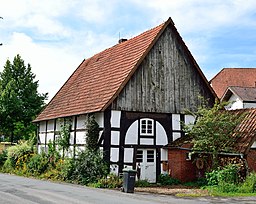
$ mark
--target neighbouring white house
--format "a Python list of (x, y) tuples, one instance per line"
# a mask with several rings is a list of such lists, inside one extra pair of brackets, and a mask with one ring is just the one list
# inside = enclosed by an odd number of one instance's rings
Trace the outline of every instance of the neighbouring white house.
[(141, 166), (141, 179), (146, 179), (151, 182), (156, 182), (158, 177), (162, 173), (168, 173), (168, 150), (164, 147), (169, 143), (185, 135), (180, 122), (189, 123), (194, 122), (194, 117), (185, 114), (185, 110), (196, 111), (202, 102), (199, 96), (209, 100), (209, 106), (214, 104), (216, 95), (176, 29), (171, 18), (162, 24), (128, 40), (124, 39), (119, 40), (119, 43), (83, 61), (60, 89), (42, 112), (38, 116), (34, 122), (38, 124), (38, 151), (47, 151), (49, 140), (54, 141), (59, 135), (60, 125), (68, 121), (72, 121), (70, 145), (70, 154), (75, 155), (77, 151), (84, 149), (86, 128), (85, 123), (89, 115), (94, 115), (100, 127), (100, 135), (99, 144), (104, 153), (104, 159), (110, 163), (110, 170), (117, 174), (121, 173), (124, 167), (136, 169), (137, 164)]
[(228, 87), (223, 96), (221, 99), (221, 101), (225, 101), (230, 102), (228, 106), (226, 106), (226, 109), (230, 110), (239, 109), (252, 108), (256, 108), (256, 87), (244, 87), (230, 86), (232, 87)]

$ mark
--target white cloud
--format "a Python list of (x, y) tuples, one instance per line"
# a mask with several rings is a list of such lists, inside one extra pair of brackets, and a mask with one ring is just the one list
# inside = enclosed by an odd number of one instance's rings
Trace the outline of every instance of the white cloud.
[(86, 21), (90, 23), (95, 23), (102, 24), (107, 21), (111, 21), (111, 20), (114, 15), (113, 11), (115, 7), (116, 3), (116, 0), (107, 0), (109, 1), (96, 0), (90, 1), (92, 0), (86, 0), (82, 1), (76, 1), (76, 6), (80, 8), (78, 11), (77, 15), (81, 17)]
[(61, 0), (54, 0), (56, 1), (48, 0), (43, 1), (35, 0), (25, 0), (21, 1), (17, 0), (10, 0), (2, 2), (4, 0), (0, 0), (0, 13), (4, 18), (4, 23), (5, 28), (14, 29), (35, 29), (34, 32), (38, 35), (48, 35), (50, 34), (60, 36), (67, 36), (68, 32), (66, 28), (59, 21), (58, 17), (65, 15), (68, 11), (69, 7), (71, 4), (65, 1)]
[(32, 16), (29, 16), (27, 20), (24, 20), (23, 25), (24, 23), (24, 27), (35, 28), (38, 34), (39, 32), (40, 34), (41, 35), (49, 35), (67, 37), (71, 34), (70, 33), (67, 28), (65, 28), (57, 21), (53, 21), (55, 20), (46, 17), (42, 15), (38, 15), (36, 14)]
[(14, 32), (8, 40), (8, 43), (1, 47), (0, 52), (1, 57), (0, 62), (1, 71), (7, 59), (12, 61), (15, 55), (20, 54), (22, 58), (27, 63), (31, 64), (33, 73), (35, 73), (39, 82), (39, 91), (43, 93), (49, 92), (49, 99), (53, 97), (53, 96), (64, 83), (75, 69), (77, 68), (84, 58), (88, 58), (113, 44), (113, 39), (101, 34), (99, 35), (89, 32), (82, 35), (77, 38), (77, 42), (72, 42), (75, 44), (66, 44), (64, 43), (60, 45), (39, 44), (33, 41), (31, 37), (23, 33)]
[[(226, 34), (227, 31), (239, 27), (242, 31), (244, 27), (255, 27), (255, 17), (253, 18), (255, 12), (256, 4), (255, 0), (232, 0), (157, 0), (126, 0), (122, 1), (112, 0), (107, 1), (99, 0), (74, 0), (70, 1), (62, 0), (46, 0), (42, 1), (38, 0), (0, 0), (0, 16), (4, 16), (4, 20), (0, 20), (0, 43), (4, 44), (0, 49), (0, 69), (8, 57), (11, 61), (16, 54), (20, 54), (26, 63), (30, 63), (39, 81), (41, 92), (50, 92), (50, 97), (53, 96), (79, 64), (82, 62), (83, 58), (87, 58), (117, 43), (119, 30), (121, 33), (122, 37), (133, 37), (143, 31), (159, 24), (172, 17), (179, 32), (190, 50), (200, 66), (209, 66), (209, 64), (214, 62), (216, 67), (227, 64), (239, 64), (238, 62), (228, 63), (215, 62), (213, 59), (224, 59), (218, 51), (213, 49), (212, 45), (218, 37)], [(236, 59), (248, 59), (250, 62), (255, 53), (250, 55), (238, 53), (240, 57), (236, 56)], [(230, 52), (230, 57), (225, 57), (231, 61), (234, 55)], [(207, 70), (206, 73), (215, 72), (212, 70)], [(242, 50), (247, 50), (245, 46)]]
[(67, 47), (61, 47), (61, 48), (42, 45), (34, 43), (32, 39), (28, 36), (23, 33), (13, 33), (10, 39), (10, 44), (1, 47), (1, 56), (0, 67), (3, 67), (8, 58), (11, 62), (16, 54), (20, 54), (22, 58), (27, 63), (31, 64), (32, 72), (36, 74), (37, 80), (39, 80), (39, 91), (43, 93), (50, 92), (49, 99), (53, 96), (62, 85), (69, 76), (80, 63), (82, 61), (82, 57), (69, 52)]
[(166, 19), (171, 16), (180, 31), (185, 32), (211, 32), (218, 29), (222, 26), (232, 26), (241, 23), (248, 25), (255, 25), (255, 20), (250, 19), (250, 15), (254, 15), (256, 6), (256, 1), (252, 0), (245, 1), (241, 0), (211, 0), (207, 1), (203, 0), (171, 0), (173, 1), (165, 0), (161, 0), (157, 1), (153, 0), (142, 1), (138, 0), (133, 0), (137, 5), (145, 9), (149, 9), (149, 11), (152, 16), (153, 21), (158, 22), (162, 21), (162, 17)]

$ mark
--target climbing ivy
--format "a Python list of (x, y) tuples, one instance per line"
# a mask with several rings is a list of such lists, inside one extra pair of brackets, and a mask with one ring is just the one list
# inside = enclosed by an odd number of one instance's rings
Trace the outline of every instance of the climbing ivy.
[(95, 151), (99, 149), (98, 140), (99, 142), (99, 126), (95, 119), (95, 117), (94, 115), (90, 115), (89, 117), (88, 115), (88, 119), (86, 123), (86, 147), (88, 150)]
[(60, 150), (61, 148), (63, 155), (62, 153), (63, 158), (65, 155), (65, 153), (67, 153), (69, 149), (70, 145), (70, 135), (71, 125), (71, 121), (67, 120), (66, 119), (62, 125), (61, 123), (60, 133), (59, 137), (57, 139), (57, 144), (59, 148)]

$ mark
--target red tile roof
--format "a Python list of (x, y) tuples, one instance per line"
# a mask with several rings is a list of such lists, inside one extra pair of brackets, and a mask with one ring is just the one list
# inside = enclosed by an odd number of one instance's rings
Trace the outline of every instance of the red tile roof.
[(40, 113), (34, 122), (44, 120), (68, 116), (100, 111), (108, 106), (120, 92), (145, 56), (166, 27), (171, 23), (174, 25), (171, 19), (168, 19), (168, 21), (131, 39), (116, 45), (99, 53), (88, 59), (83, 61), (45, 108), (41, 114)]
[[(233, 151), (229, 153), (241, 153), (246, 155), (249, 151), (252, 145), (256, 139), (256, 109), (240, 109), (238, 110), (224, 110), (230, 112), (233, 114), (235, 114), (239, 117), (243, 115), (244, 118), (243, 118), (241, 123), (235, 128), (232, 134), (232, 135), (229, 136), (234, 138), (235, 139), (231, 142), (230, 146)], [(193, 146), (192, 141), (193, 140), (192, 136), (188, 135), (187, 135), (183, 137), (182, 137), (167, 145), (167, 148), (184, 148), (185, 146), (189, 148), (191, 150)]]
[(256, 68), (224, 68), (214, 77), (210, 81), (211, 84), (218, 97), (221, 98), (223, 95), (226, 89), (230, 86), (250, 87), (255, 87), (256, 79)]
[(234, 148), (235, 152), (246, 154), (248, 153), (252, 145), (256, 139), (256, 109), (240, 109), (238, 110), (234, 110), (230, 111), (233, 112), (235, 114), (240, 115), (245, 113), (246, 114), (244, 119), (234, 131), (234, 133), (231, 137), (236, 138)]

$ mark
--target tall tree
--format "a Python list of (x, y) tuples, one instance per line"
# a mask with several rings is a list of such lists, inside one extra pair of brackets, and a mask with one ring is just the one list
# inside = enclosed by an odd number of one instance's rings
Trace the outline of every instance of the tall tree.
[(44, 104), (44, 101), (47, 97), (47, 93), (43, 94), (38, 93), (38, 81), (35, 81), (35, 74), (32, 73), (30, 63), (26, 66), (20, 56), (18, 55), (14, 57), (13, 64), (7, 59), (3, 72), (0, 73), (0, 132), (12, 142), (16, 141), (20, 139), (28, 139), (29, 135), (34, 131), (36, 127), (32, 123), (32, 121), (35, 117), (41, 111)]

